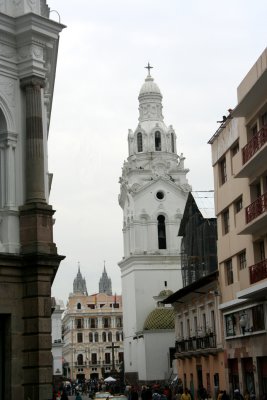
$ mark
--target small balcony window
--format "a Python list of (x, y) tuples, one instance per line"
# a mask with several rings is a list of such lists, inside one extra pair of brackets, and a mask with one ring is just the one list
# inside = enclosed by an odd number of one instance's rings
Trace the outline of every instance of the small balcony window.
[(229, 231), (229, 209), (225, 210), (222, 214), (222, 222), (223, 234), (227, 234)]
[(253, 331), (258, 331), (263, 330), (265, 329), (264, 314), (264, 309), (262, 304), (259, 304), (259, 305), (252, 307), (252, 315)]
[(246, 251), (241, 252), (238, 256), (239, 268), (241, 270), (245, 269), (247, 265), (246, 256)]
[(104, 317), (103, 320), (103, 327), (106, 328), (110, 328), (111, 324), (111, 322), (110, 318)]
[(236, 334), (236, 328), (237, 330), (236, 321), (236, 316), (234, 314), (230, 314), (225, 316), (225, 320), (226, 336), (235, 336)]
[(97, 325), (97, 319), (95, 318), (90, 318), (89, 322), (90, 320), (90, 328), (94, 329), (97, 328), (98, 323)]
[(233, 158), (239, 151), (239, 142), (236, 142), (231, 149), (232, 154)]
[(230, 259), (225, 262), (225, 271), (226, 281), (226, 285), (230, 285), (233, 284), (234, 281), (233, 276), (233, 272), (232, 259)]
[(92, 353), (91, 356), (91, 361), (93, 365), (96, 365), (97, 363), (97, 353)]
[(79, 329), (83, 328), (83, 320), (81, 319), (76, 319), (75, 324), (76, 324), (76, 328)]
[(219, 165), (220, 171), (220, 182), (222, 186), (227, 180), (227, 173), (226, 164), (226, 160), (227, 159), (223, 158), (220, 163)]
[(84, 364), (83, 359), (83, 355), (81, 354), (80, 353), (77, 357), (77, 364), (79, 365), (83, 365)]
[(240, 197), (236, 200), (234, 206), (235, 204), (235, 212), (238, 213), (240, 212), (243, 207), (243, 200), (242, 196)]
[(110, 364), (111, 362), (111, 357), (110, 353), (105, 353), (105, 362), (106, 364)]

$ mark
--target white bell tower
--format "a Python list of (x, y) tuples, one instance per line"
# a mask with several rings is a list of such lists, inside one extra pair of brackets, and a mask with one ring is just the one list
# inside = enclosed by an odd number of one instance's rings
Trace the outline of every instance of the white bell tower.
[(135, 131), (129, 130), (128, 139), (129, 155), (123, 166), (120, 181), (120, 188), (119, 203), (123, 210), (123, 227), (124, 255), (119, 264), (121, 270), (122, 284), (124, 331), (125, 373), (134, 375), (141, 381), (144, 377), (144, 361), (138, 355), (142, 346), (138, 337), (142, 337), (143, 326), (147, 316), (154, 307), (153, 297), (165, 288), (176, 291), (182, 284), (180, 269), (180, 241), (177, 236), (180, 222), (188, 194), (191, 189), (186, 177), (188, 170), (184, 168), (184, 155), (177, 156), (176, 141), (176, 135), (172, 125), (167, 127), (163, 121), (162, 108), (162, 93), (149, 72), (152, 67), (148, 64), (148, 74), (139, 94), (139, 122)]

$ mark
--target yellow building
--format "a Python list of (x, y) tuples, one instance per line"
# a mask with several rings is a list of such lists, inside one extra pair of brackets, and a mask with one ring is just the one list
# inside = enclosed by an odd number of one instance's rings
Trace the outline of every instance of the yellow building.
[[(64, 341), (63, 354), (65, 374), (68, 378), (74, 380), (78, 379), (82, 380), (87, 379), (107, 377), (116, 371), (119, 372), (122, 366), (123, 358), (122, 296), (112, 295), (105, 293), (99, 293), (88, 295), (85, 281), (79, 270), (73, 285), (74, 290), (69, 296), (67, 307), (63, 319), (63, 339)], [(104, 286), (107, 288), (107, 292), (110, 292), (111, 285)], [(102, 277), (107, 277), (105, 267)], [(99, 287), (103, 287), (103, 280), (101, 278)]]
[(243, 394), (247, 390), (258, 398), (267, 393), (267, 351), (266, 328), (267, 264), (266, 260), (267, 238), (267, 127), (267, 48), (260, 57), (241, 83), (237, 89), (238, 103), (234, 110), (229, 110), (229, 115), (223, 118), (222, 124), (210, 140), (214, 173), (215, 195), (215, 206), (218, 229), (218, 258), (220, 282), (221, 302), (219, 308), (222, 312), (224, 333), (225, 365), (228, 378), (228, 389), (231, 395), (237, 387)]

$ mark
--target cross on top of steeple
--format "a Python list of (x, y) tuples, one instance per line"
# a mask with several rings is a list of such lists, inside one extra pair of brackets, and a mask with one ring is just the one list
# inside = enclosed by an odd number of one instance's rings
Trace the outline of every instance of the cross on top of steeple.
[(150, 65), (148, 61), (148, 65), (144, 67), (148, 70), (148, 76), (150, 76), (150, 69), (151, 69), (154, 67)]

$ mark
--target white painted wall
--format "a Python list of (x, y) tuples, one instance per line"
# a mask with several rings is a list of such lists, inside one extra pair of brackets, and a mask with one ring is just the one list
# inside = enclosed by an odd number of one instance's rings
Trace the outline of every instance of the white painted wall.
[(145, 341), (146, 361), (147, 362), (146, 369), (146, 377), (140, 379), (151, 380), (161, 380), (168, 379), (170, 375), (169, 347), (174, 347), (175, 343), (175, 334), (174, 330), (166, 330), (162, 331), (146, 331), (144, 337)]

